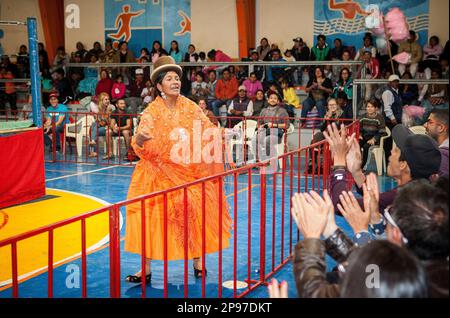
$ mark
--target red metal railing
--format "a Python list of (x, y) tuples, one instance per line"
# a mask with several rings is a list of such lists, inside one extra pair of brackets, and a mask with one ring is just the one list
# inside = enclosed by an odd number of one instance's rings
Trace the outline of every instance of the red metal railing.
[[(134, 132), (134, 128), (138, 125), (141, 114), (109, 114), (108, 124), (111, 124), (110, 117), (115, 116), (119, 121), (122, 117), (130, 120), (132, 127), (126, 132), (122, 130), (119, 125), (117, 132), (113, 132), (110, 125), (105, 128), (100, 128), (98, 123), (102, 120), (102, 115), (97, 113), (77, 112), (67, 112), (68, 122), (72, 126), (68, 135), (65, 134), (65, 129), (60, 135), (60, 146), (52, 141), (56, 140), (55, 124), (54, 117), (52, 117), (52, 130), (49, 134), (52, 140), (51, 151), (46, 153), (46, 161), (51, 162), (82, 163), (94, 163), (100, 165), (132, 165), (132, 161), (125, 160), (129, 144), (125, 144), (125, 151), (123, 146), (125, 142), (125, 135), (130, 134), (130, 139)], [(294, 135), (299, 148), (306, 141), (301, 138), (307, 132), (312, 135), (316, 134), (320, 130), (316, 127), (304, 129), (303, 124), (307, 121), (324, 121), (320, 118), (285, 118), (281, 119), (274, 117), (229, 117), (217, 117), (218, 121), (222, 121), (224, 127), (231, 128), (239, 121), (243, 122), (242, 129), (244, 146), (235, 149), (235, 153), (239, 154), (243, 164), (252, 163), (256, 161), (249, 160), (249, 155), (248, 148), (245, 144), (249, 137), (247, 129), (249, 121), (256, 121), (256, 130), (261, 129), (265, 123), (277, 123), (285, 125), (285, 130), (291, 130), (289, 134), (285, 134), (284, 144), (287, 145), (287, 138), (294, 140)], [(31, 118), (31, 111), (27, 111), (19, 110), (11, 116), (6, 115), (4, 121), (12, 121), (23, 120)], [(42, 118), (49, 118), (52, 112), (44, 111)], [(91, 158), (89, 154), (94, 151), (98, 154)], [(339, 121), (349, 123), (353, 121), (348, 119)], [(108, 156), (111, 152), (115, 151), (112, 158)], [(104, 156), (100, 155), (102, 144)], [(58, 145), (61, 149), (60, 153), (57, 152)], [(95, 145), (90, 144), (95, 141)]]
[[(110, 298), (121, 298), (121, 279), (120, 220), (120, 208), (135, 204), (141, 204), (141, 263), (142, 277), (145, 277), (146, 236), (151, 234), (146, 231), (146, 217), (149, 213), (146, 201), (156, 198), (162, 198), (163, 206), (163, 226), (164, 230), (163, 245), (163, 265), (164, 297), (170, 297), (168, 286), (168, 196), (181, 191), (183, 196), (184, 210), (184, 230), (183, 234), (184, 246), (184, 285), (183, 296), (189, 298), (188, 251), (188, 216), (189, 188), (201, 186), (202, 200), (202, 268), (208, 267), (206, 252), (205, 219), (206, 215), (205, 204), (206, 198), (205, 191), (206, 183), (216, 181), (218, 185), (217, 190), (220, 199), (224, 193), (224, 180), (228, 177), (232, 178), (233, 189), (232, 194), (233, 229), (232, 258), (233, 297), (243, 297), (259, 286), (264, 285), (269, 278), (289, 261), (292, 254), (292, 246), (299, 238), (299, 231), (294, 239), (293, 221), (290, 212), (290, 199), (295, 191), (321, 190), (327, 187), (332, 162), (327, 142), (323, 140), (317, 143), (278, 156), (268, 160), (203, 178), (190, 183), (127, 200), (78, 216), (0, 241), (0, 249), (11, 245), (11, 265), (13, 298), (19, 297), (19, 289), (17, 247), (18, 242), (48, 232), (48, 297), (53, 297), (54, 230), (81, 221), (82, 298), (87, 297), (86, 228), (86, 219), (102, 213), (109, 213), (109, 236)], [(217, 279), (218, 287), (217, 294), (208, 296), (223, 297), (224, 262), (224, 253), (230, 253), (229, 249), (223, 251), (223, 215), (227, 209), (219, 198), (219, 244), (217, 271), (218, 275)], [(253, 244), (252, 220), (255, 214), (252, 210), (253, 188), (258, 184), (259, 188), (259, 247)], [(240, 210), (238, 198), (239, 177), (247, 175), (247, 206)], [(247, 229), (245, 247), (246, 253), (241, 251), (238, 246), (240, 229)], [(267, 175), (269, 163), (279, 161), (283, 163), (281, 171), (274, 171)], [(255, 258), (252, 250), (259, 258), (259, 275), (252, 277), (252, 264)], [(353, 122), (346, 127), (349, 132), (359, 134), (359, 122)], [(203, 272), (201, 284), (202, 288), (201, 296), (206, 298), (206, 278)], [(278, 183), (281, 176), (281, 211), (277, 202)], [(239, 291), (237, 284), (240, 279), (244, 279), (248, 284), (244, 291)], [(143, 298), (148, 297), (144, 278), (141, 286)], [(312, 170), (308, 173), (308, 158), (312, 152)], [(270, 194), (272, 198), (272, 213), (267, 211)], [(238, 264), (239, 252), (244, 256), (245, 264)], [(247, 225), (240, 221), (239, 215), (246, 215)], [(259, 175), (252, 172), (256, 167), (260, 170)], [(254, 176), (259, 178), (259, 184), (253, 180)], [(294, 177), (297, 178), (297, 187), (294, 186)], [(285, 251), (285, 245), (289, 245), (289, 252)], [(315, 160), (319, 166), (315, 171)], [(288, 191), (285, 187), (288, 178)], [(289, 214), (289, 222), (285, 213)]]

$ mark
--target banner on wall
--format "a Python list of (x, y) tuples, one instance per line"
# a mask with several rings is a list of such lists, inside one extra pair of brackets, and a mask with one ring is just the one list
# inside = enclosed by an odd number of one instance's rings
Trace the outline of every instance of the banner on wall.
[(145, 48), (151, 51), (152, 43), (156, 40), (160, 41), (165, 49), (169, 52), (171, 41), (176, 40), (179, 44), (180, 51), (186, 52), (190, 43), (191, 31), (191, 0), (105, 0), (105, 39), (111, 39), (116, 46), (121, 41), (127, 41), (136, 58), (140, 56), (140, 49)]
[(422, 46), (427, 44), (429, 23), (429, 0), (324, 0), (315, 0), (314, 7), (314, 27), (315, 43), (317, 35), (324, 34), (327, 38), (327, 43), (330, 45), (336, 38), (340, 38), (346, 46), (353, 46), (357, 48), (362, 46), (362, 40), (364, 33), (370, 31), (365, 28), (365, 19), (373, 9), (377, 9), (385, 15), (391, 8), (397, 7), (404, 13), (407, 18), (410, 30), (414, 30), (418, 36), (418, 41)]

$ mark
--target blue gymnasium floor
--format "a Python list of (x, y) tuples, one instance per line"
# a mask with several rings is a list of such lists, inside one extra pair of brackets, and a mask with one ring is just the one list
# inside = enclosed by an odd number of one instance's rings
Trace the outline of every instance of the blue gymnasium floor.
[[(113, 203), (124, 200), (126, 197), (133, 167), (88, 165), (64, 163), (45, 163), (47, 188), (66, 190), (89, 195)], [(251, 278), (257, 278), (260, 264), (259, 248), (260, 242), (260, 177), (254, 169), (251, 193), (252, 206), (251, 211), (251, 256), (248, 255), (248, 213), (247, 206), (248, 198), (247, 175), (239, 175), (238, 182), (237, 245), (237, 281), (245, 281), (248, 276), (248, 260), (251, 260)], [(272, 257), (273, 203), (273, 177), (267, 177), (266, 226), (266, 273), (272, 270), (273, 259), (275, 267), (279, 265), (281, 258), (281, 176), (278, 176), (276, 182), (275, 258)], [(87, 297), (100, 298), (109, 297), (109, 248), (103, 248), (87, 256)], [(124, 281), (125, 277), (140, 269), (141, 257), (124, 251), (125, 223), (121, 230), (121, 297), (128, 298), (141, 297), (141, 285), (131, 284)], [(81, 257), (71, 262), (54, 268), (54, 297), (81, 297), (81, 287), (70, 288), (66, 286), (70, 265), (81, 266)], [(173, 261), (168, 264), (168, 297), (184, 297), (184, 261)], [(34, 277), (19, 284), (19, 297), (47, 297), (47, 272)], [(206, 266), (208, 273), (206, 280), (206, 297), (217, 297), (218, 289), (218, 253), (206, 256)], [(156, 261), (152, 263), (152, 282), (146, 288), (147, 297), (163, 297), (163, 262)], [(289, 199), (290, 195), (289, 174), (286, 174), (285, 184), (286, 188), (284, 220), (284, 255), (289, 255), (289, 232), (290, 222)], [(223, 267), (222, 282), (233, 280), (233, 248), (234, 240), (233, 235), (230, 240), (230, 247), (223, 251)], [(292, 271), (292, 265), (290, 261), (273, 276), (279, 280), (286, 280), (289, 285), (289, 297), (297, 297)], [(196, 280), (193, 275), (191, 261), (188, 267), (189, 283), (188, 281), (189, 297), (201, 297), (201, 279)], [(225, 190), (230, 206), (230, 214), (234, 220), (233, 199), (233, 178), (229, 177), (225, 180)], [(268, 296), (266, 286), (260, 286), (245, 297), (263, 298)], [(392, 188), (394, 184), (390, 178), (380, 176), (379, 180), (383, 190)], [(343, 218), (337, 216), (337, 224), (351, 236), (351, 229)], [(0, 298), (12, 298), (12, 288), (0, 291)], [(233, 297), (233, 289), (222, 287), (222, 297)], [(327, 258), (327, 266), (330, 271), (335, 265), (334, 260)], [(297, 234), (296, 227), (293, 223), (293, 241), (296, 242)], [(294, 175), (293, 186), (295, 192), (298, 185), (298, 179)], [(301, 177), (301, 189), (304, 190), (304, 178)], [(125, 222), (125, 209), (120, 210)], [(237, 289), (238, 295), (246, 289)], [(311, 189), (311, 180), (309, 180), (309, 189)]]

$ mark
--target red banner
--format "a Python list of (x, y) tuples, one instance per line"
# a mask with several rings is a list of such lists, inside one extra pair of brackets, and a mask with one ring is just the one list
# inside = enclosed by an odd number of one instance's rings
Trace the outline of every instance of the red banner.
[(43, 130), (37, 129), (31, 131), (21, 132), (6, 136), (0, 135), (0, 208), (3, 208), (22, 203), (45, 196), (45, 178)]

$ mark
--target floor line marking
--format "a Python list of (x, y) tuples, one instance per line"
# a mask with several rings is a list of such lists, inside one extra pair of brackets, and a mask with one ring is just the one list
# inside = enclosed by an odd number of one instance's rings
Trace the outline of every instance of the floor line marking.
[(109, 166), (111, 167), (107, 167), (93, 170), (89, 171), (82, 172), (74, 174), (63, 176), (50, 179), (46, 179), (46, 182), (51, 181), (53, 181), (66, 178), (88, 174), (94, 173), (98, 171), (101, 171), (111, 169), (116, 167), (114, 166)]
[[(118, 177), (116, 176), (123, 177), (130, 177), (133, 175), (131, 174), (117, 174), (113, 173), (113, 174), (110, 173), (94, 172), (91, 174), (107, 176)], [(77, 171), (63, 170), (54, 170), (46, 169), (46, 172), (66, 173), (73, 173)]]

